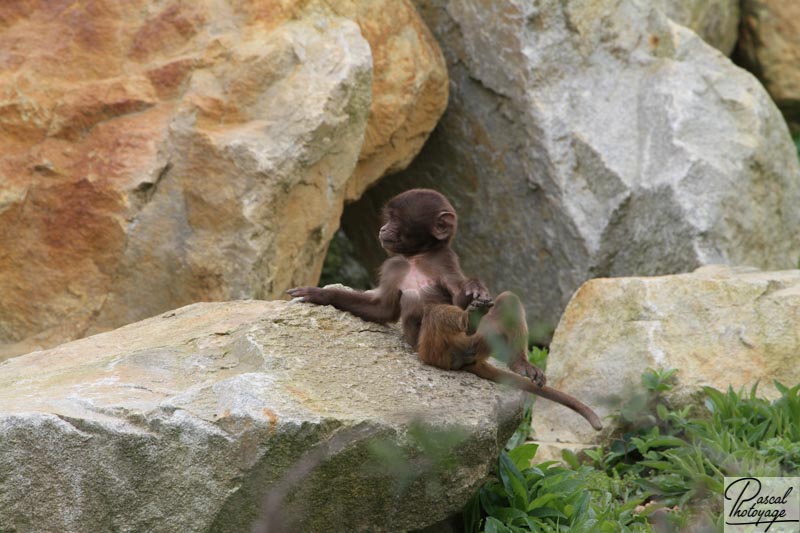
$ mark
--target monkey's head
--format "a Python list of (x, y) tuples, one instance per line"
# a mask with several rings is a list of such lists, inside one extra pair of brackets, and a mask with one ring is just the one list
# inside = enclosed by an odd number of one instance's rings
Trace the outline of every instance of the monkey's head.
[(384, 223), (379, 232), (379, 238), (384, 249), (391, 253), (409, 256), (447, 246), (455, 234), (457, 225), (457, 218), (454, 208), (444, 196), (436, 191), (428, 189), (412, 189), (396, 196), (389, 200), (383, 209)]

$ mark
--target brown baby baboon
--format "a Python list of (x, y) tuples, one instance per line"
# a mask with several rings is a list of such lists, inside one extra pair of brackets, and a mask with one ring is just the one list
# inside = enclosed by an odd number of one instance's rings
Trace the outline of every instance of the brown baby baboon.
[(477, 330), (472, 331), (470, 316), (474, 319), (488, 308), (475, 301), (465, 310), (453, 305), (443, 304), (430, 304), (426, 306), (422, 321), (418, 349), (419, 356), (424, 363), (448, 370), (464, 370), (493, 381), (507, 384), (564, 405), (581, 415), (597, 430), (602, 429), (602, 424), (593, 410), (572, 396), (545, 385), (542, 372), (534, 366), (537, 374), (529, 379), (517, 373), (506, 371), (491, 364), (488, 360), (492, 353), (515, 369), (513, 365), (522, 358), (527, 359), (527, 344), (528, 334), (524, 308), (517, 295), (505, 291), (496, 298), (494, 304), (477, 323)]

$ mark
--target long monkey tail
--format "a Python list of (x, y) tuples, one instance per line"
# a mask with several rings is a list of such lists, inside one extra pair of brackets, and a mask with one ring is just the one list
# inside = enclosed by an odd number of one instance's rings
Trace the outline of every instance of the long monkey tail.
[(485, 361), (478, 361), (461, 369), (498, 383), (508, 384), (517, 388), (558, 403), (571, 409), (586, 419), (595, 430), (601, 430), (603, 426), (599, 418), (592, 409), (572, 396), (545, 385), (540, 387), (524, 376), (500, 369)]

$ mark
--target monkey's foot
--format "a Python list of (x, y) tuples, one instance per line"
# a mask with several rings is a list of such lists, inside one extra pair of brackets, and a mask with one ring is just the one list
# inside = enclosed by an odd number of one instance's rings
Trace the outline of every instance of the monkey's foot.
[(521, 357), (509, 365), (509, 368), (516, 373), (527, 377), (533, 381), (537, 386), (542, 387), (546, 384), (546, 378), (543, 371), (526, 360)]

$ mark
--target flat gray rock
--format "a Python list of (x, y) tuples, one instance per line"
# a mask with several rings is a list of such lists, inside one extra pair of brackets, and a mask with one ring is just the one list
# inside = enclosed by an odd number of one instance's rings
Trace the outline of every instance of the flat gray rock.
[(403, 530), (421, 528), (458, 511), (484, 479), (497, 454), (520, 421), (522, 396), (465, 373), (447, 372), (422, 365), (403, 342), (398, 329), (368, 323), (332, 308), (276, 300), (195, 304), (112, 331), (0, 363), (0, 530), (73, 531), (249, 531), (266, 501), (262, 525), (290, 518), (301, 531)]

